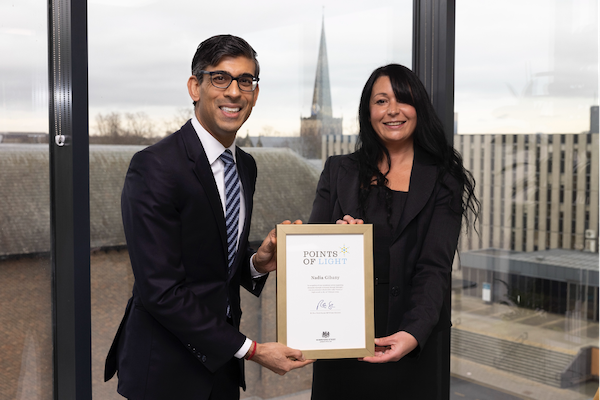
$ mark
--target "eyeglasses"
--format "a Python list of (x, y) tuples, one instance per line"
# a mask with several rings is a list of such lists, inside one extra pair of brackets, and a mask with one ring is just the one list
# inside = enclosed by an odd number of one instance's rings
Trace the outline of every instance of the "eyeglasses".
[(234, 78), (232, 75), (225, 71), (210, 71), (200, 70), (199, 73), (206, 74), (210, 75), (212, 85), (217, 88), (224, 89), (228, 88), (234, 79), (238, 82), (238, 86), (241, 91), (251, 92), (255, 90), (260, 79), (249, 74), (245, 74)]

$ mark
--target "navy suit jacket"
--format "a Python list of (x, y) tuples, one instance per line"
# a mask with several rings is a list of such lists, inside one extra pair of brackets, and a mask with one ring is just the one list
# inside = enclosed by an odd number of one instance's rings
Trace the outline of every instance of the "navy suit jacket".
[[(256, 163), (250, 155), (236, 147), (237, 166), (245, 197), (246, 213), (235, 262), (228, 275), (225, 218), (217, 188), (207, 156), (189, 120), (179, 131), (134, 155), (127, 173), (122, 194), (122, 216), (129, 253), (135, 279), (132, 296), (106, 361), (105, 380), (109, 379), (118, 371), (120, 394), (131, 399), (205, 399), (213, 386), (213, 373), (233, 358), (246, 339), (239, 329), (241, 316), (240, 285), (259, 296), (267, 277), (252, 281), (248, 260), (253, 252), (248, 246), (248, 240), (257, 172)], [(233, 325), (226, 320), (227, 298), (230, 302)], [(243, 360), (239, 360), (240, 372), (240, 386), (244, 387)]]

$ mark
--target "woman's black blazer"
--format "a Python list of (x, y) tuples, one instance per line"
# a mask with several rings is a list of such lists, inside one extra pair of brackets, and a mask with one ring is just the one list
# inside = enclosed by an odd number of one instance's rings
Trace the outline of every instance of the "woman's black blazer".
[[(415, 146), (415, 154), (408, 195), (401, 219), (390, 244), (389, 311), (387, 326), (387, 335), (403, 330), (412, 334), (420, 344), (417, 351), (422, 350), (432, 332), (450, 328), (450, 287), (451, 269), (460, 231), (462, 215), (462, 188), (458, 181), (449, 174), (438, 175), (438, 167), (428, 153)], [(356, 154), (329, 157), (319, 181), (309, 223), (332, 223), (346, 215), (362, 218), (358, 198), (359, 188), (358, 163)]]

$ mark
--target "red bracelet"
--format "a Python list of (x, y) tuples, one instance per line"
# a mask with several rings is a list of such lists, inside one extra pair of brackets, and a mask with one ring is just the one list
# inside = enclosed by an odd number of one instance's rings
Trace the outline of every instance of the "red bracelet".
[(257, 346), (257, 342), (253, 341), (252, 344), (252, 350), (250, 354), (246, 359), (247, 360), (251, 360), (252, 358), (255, 354)]

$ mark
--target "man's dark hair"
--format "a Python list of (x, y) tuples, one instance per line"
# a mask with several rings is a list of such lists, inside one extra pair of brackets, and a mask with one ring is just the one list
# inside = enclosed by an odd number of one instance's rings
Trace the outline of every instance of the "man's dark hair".
[(257, 54), (255, 50), (242, 38), (230, 35), (216, 35), (202, 42), (198, 47), (192, 61), (192, 74), (197, 77), (201, 83), (203, 76), (199, 71), (204, 69), (209, 66), (217, 65), (223, 57), (234, 57), (243, 56), (254, 61), (255, 65), (255, 71), (254, 76), (259, 78), (259, 64), (256, 58)]

